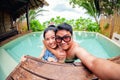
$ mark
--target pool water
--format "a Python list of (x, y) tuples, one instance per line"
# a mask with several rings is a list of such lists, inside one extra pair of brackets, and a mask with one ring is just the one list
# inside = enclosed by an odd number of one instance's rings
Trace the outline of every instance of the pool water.
[(109, 58), (113, 57), (118, 56), (120, 55), (119, 50), (120, 52), (120, 45), (117, 44), (103, 35), (99, 34), (100, 33), (90, 32), (75, 32), (74, 37), (75, 41), (80, 44), (80, 46), (84, 48), (89, 52), (97, 57), (104, 58)]
[[(33, 32), (21, 37), (14, 40), (1, 47), (0, 48), (0, 75), (2, 75), (2, 77), (0, 77), (0, 80), (4, 80), (14, 68), (20, 61), (21, 56), (26, 55), (30, 55), (35, 57), (39, 57), (41, 51), (43, 47), (43, 42), (42, 44), (43, 37), (43, 33), (41, 32)], [(98, 33), (90, 32), (74, 32), (74, 33), (73, 37), (76, 42), (82, 47), (86, 49), (87, 51), (96, 56), (102, 58), (109, 58), (113, 57), (118, 56), (120, 55), (120, 46), (118, 45), (114, 42), (102, 35)]]
[(43, 40), (42, 37), (42, 33), (31, 33), (33, 34), (29, 34), (18, 39), (16, 40), (18, 41), (13, 41), (10, 43), (4, 46), (4, 48), (9, 54), (10, 55), (15, 59), (15, 61), (19, 62), (19, 61), (21, 57), (21, 56), (26, 55), (30, 55), (35, 57), (39, 57), (41, 51), (43, 47), (42, 40)]

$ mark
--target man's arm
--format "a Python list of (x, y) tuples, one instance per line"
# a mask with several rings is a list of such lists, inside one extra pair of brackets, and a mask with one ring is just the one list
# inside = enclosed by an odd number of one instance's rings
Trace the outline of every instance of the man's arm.
[(97, 76), (101, 79), (110, 80), (120, 80), (120, 65), (108, 60), (100, 58), (98, 58), (92, 55), (85, 50), (86, 49), (81, 48), (77, 48), (76, 51), (76, 55), (89, 70), (90, 70)]
[(96, 58), (93, 62), (93, 68), (90, 69), (96, 74), (96, 75), (102, 79), (107, 80), (120, 80), (120, 64), (118, 64), (108, 60), (100, 58)]

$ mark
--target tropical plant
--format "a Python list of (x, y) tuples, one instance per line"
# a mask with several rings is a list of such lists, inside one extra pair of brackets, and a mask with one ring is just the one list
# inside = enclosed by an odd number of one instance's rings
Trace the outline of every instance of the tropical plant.
[(32, 31), (40, 31), (44, 30), (44, 28), (42, 24), (37, 20), (32, 20), (30, 23), (30, 27)]
[(47, 26), (46, 27), (52, 22), (54, 22), (55, 25), (57, 25), (61, 23), (65, 22), (69, 24), (73, 27), (74, 30), (81, 31), (87, 31), (100, 32), (100, 30), (99, 26), (95, 21), (94, 23), (91, 19), (87, 18), (89, 19), (85, 19), (81, 17), (75, 20), (74, 19), (70, 20), (66, 20), (65, 18), (60, 18), (62, 17), (58, 16), (55, 18), (51, 18), (50, 20), (43, 23), (43, 26)]
[(96, 9), (96, 7), (95, 3), (97, 3), (97, 1), (95, 0), (69, 0), (71, 5), (74, 7), (76, 7), (76, 5), (80, 7), (83, 7), (86, 11), (86, 13), (93, 17), (94, 17), (95, 20), (98, 25), (99, 12), (100, 11)]
[(120, 0), (101, 0), (100, 2), (99, 0), (99, 5), (101, 14), (103, 14), (107, 16), (108, 16), (114, 13), (116, 11), (119, 15), (120, 13)]
[(109, 23), (105, 23), (103, 27), (105, 29), (107, 29), (109, 27)]
[(40, 8), (36, 9), (38, 10), (30, 10), (29, 13), (29, 19), (30, 21), (36, 19), (36, 17), (40, 16), (38, 15), (44, 15), (40, 13), (44, 11), (48, 11), (49, 10), (44, 10)]
[(74, 29), (75, 30), (83, 31), (87, 31), (100, 32), (100, 30), (99, 26), (95, 21), (94, 23), (91, 19), (87, 18), (89, 19), (85, 19), (81, 17), (75, 21), (75, 25), (76, 25)]
[[(28, 16), (30, 21), (36, 19), (37, 16), (42, 15), (44, 14), (40, 14), (42, 13), (40, 12), (47, 11), (49, 10), (44, 10), (40, 8), (36, 9), (38, 10), (30, 10)], [(26, 16), (26, 14), (25, 14), (19, 18), (19, 21), (25, 20)]]
[[(30, 10), (29, 13), (28, 17), (29, 17), (30, 24), (30, 28), (34, 30), (32, 31), (37, 31), (38, 30), (38, 31), (43, 29), (39, 28), (41, 29), (36, 29), (38, 28), (38, 24), (38, 23), (40, 24), (42, 23), (39, 23), (39, 21), (36, 20), (36, 17), (40, 15), (44, 15), (40, 13), (44, 11), (48, 11), (49, 10), (44, 10), (40, 8), (36, 9), (38, 10)], [(19, 18), (18, 22), (21, 23), (22, 23), (22, 20), (23, 22), (26, 18), (26, 14), (25, 14)], [(37, 27), (35, 28), (34, 28), (36, 25), (37, 25)], [(34, 24), (36, 21), (37, 24)], [(33, 28), (33, 23), (34, 25), (34, 26)], [(32, 26), (31, 27), (31, 25), (32, 25)]]
[(61, 23), (69, 21), (64, 18), (59, 17), (61, 16), (56, 16), (56, 18), (51, 18), (50, 20), (43, 23), (44, 24), (42, 25), (47, 27), (49, 24), (54, 23), (56, 25), (57, 25)]

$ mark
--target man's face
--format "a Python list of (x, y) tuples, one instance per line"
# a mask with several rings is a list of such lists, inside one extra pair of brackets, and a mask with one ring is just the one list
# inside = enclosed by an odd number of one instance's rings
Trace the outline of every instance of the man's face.
[(56, 37), (56, 41), (59, 46), (64, 50), (68, 50), (71, 46), (73, 39), (72, 41), (72, 36), (70, 32), (65, 30), (59, 30), (58, 32), (57, 30)]

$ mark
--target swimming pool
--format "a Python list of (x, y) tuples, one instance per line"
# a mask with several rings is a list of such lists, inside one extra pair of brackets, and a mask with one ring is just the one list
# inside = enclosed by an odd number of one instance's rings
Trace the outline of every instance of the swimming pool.
[[(3, 77), (0, 77), (0, 80), (4, 80), (6, 77), (14, 68), (18, 63), (20, 60), (21, 56), (26, 55), (30, 55), (35, 57), (39, 57), (41, 51), (43, 47), (42, 39), (43, 40), (42, 32), (33, 32), (18, 38), (8, 43), (1, 47), (0, 48), (0, 75)], [(83, 47), (89, 52), (94, 55), (98, 57), (105, 58), (110, 58), (115, 56), (119, 56), (120, 54), (120, 46), (118, 45), (114, 42), (102, 35), (98, 33), (92, 32), (86, 32), (82, 31), (84, 32), (74, 32), (74, 33), (73, 37), (75, 41), (79, 43), (81, 47)]]

